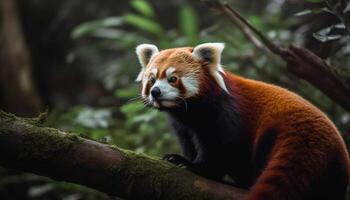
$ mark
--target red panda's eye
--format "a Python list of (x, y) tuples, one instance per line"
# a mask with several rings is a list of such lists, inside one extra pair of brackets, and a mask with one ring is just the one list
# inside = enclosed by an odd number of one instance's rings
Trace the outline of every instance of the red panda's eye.
[(168, 81), (168, 82), (173, 83), (175, 83), (177, 81), (177, 77), (173, 76), (169, 78)]
[(153, 77), (150, 77), (150, 79), (149, 79), (153, 85), (156, 81), (157, 80)]

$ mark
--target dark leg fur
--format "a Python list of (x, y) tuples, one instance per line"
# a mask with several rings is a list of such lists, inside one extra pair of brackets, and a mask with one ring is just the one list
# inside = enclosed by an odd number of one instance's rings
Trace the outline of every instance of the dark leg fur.
[(203, 163), (193, 163), (184, 157), (180, 155), (174, 154), (165, 154), (162, 159), (170, 162), (180, 167), (186, 168), (187, 169), (192, 172), (201, 176), (219, 181), (221, 181), (224, 174), (222, 169), (218, 169), (218, 168), (217, 164)]
[[(197, 154), (193, 141), (193, 137), (194, 133), (187, 129), (172, 118), (170, 118), (172, 125), (174, 128), (176, 132), (177, 137), (182, 149), (184, 155), (186, 159), (187, 160), (192, 162), (195, 158), (196, 158)], [(174, 154), (169, 154), (172, 155)]]

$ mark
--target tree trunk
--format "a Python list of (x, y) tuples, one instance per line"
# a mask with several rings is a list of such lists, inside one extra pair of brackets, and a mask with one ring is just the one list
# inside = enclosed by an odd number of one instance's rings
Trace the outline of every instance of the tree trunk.
[(53, 128), (44, 127), (40, 125), (45, 119), (44, 115), (32, 119), (24, 118), (19, 118), (11, 114), (0, 111), (0, 165), (8, 168), (21, 170), (52, 178), (61, 181), (73, 182), (93, 188), (111, 195), (129, 199), (152, 199), (156, 200), (165, 199), (180, 200), (191, 199), (195, 200), (216, 199), (238, 200), (244, 198), (247, 192), (243, 190), (200, 177), (184, 169), (162, 160), (142, 154), (138, 154), (131, 151), (120, 149), (115, 146), (104, 144), (78, 137), (74, 134), (70, 133), (66, 133)]
[(29, 52), (22, 32), (20, 19), (17, 10), (16, 0), (1, 0), (1, 23), (0, 46), (1, 44), (0, 53), (0, 107), (4, 108), (8, 111), (15, 113), (22, 116), (34, 116), (38, 114), (41, 109), (41, 103), (34, 86), (32, 78), (31, 57)]

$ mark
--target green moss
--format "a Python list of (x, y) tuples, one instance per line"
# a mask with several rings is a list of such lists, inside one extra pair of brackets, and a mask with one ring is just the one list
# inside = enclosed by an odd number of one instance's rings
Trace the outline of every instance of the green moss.
[(213, 199), (211, 195), (205, 192), (201, 192), (196, 189), (193, 184), (196, 177), (186, 170), (176, 166), (166, 161), (161, 160), (158, 158), (135, 152), (118, 148), (115, 145), (110, 147), (120, 151), (124, 154), (122, 163), (111, 168), (112, 173), (117, 179), (121, 178), (128, 181), (127, 186), (128, 184), (129, 194), (139, 194), (140, 198), (146, 190), (148, 195), (150, 192), (155, 199), (165, 199), (168, 197), (175, 197), (172, 199), (190, 199), (197, 200)]
[(24, 157), (29, 157), (40, 160), (50, 159), (50, 158), (67, 153), (73, 150), (74, 146), (79, 143), (79, 139), (76, 135), (70, 134), (64, 134), (58, 130), (53, 128), (43, 128), (32, 126), (28, 126), (26, 133), (26, 139), (23, 143), (24, 153), (21, 154), (21, 157), (26, 158)]
[(79, 133), (78, 136), (82, 138), (90, 140), (95, 140), (93, 138), (88, 135), (84, 133)]
[[(68, 133), (63, 133), (57, 129), (37, 126), (43, 123), (46, 119), (46, 113), (41, 114), (38, 118), (21, 118), (9, 113), (0, 110), (0, 114), (2, 127), (4, 133), (11, 133), (11, 130), (17, 129), (13, 131), (21, 135), (22, 140), (19, 140), (21, 145), (22, 151), (23, 153), (19, 156), (22, 158), (35, 159), (39, 160), (48, 159), (57, 156), (61, 153), (65, 154), (72, 150), (75, 145), (79, 143), (79, 139), (76, 135)], [(17, 134), (12, 134), (12, 137), (16, 137)]]
[(6, 121), (15, 120), (17, 118), (14, 114), (8, 113), (2, 110), (0, 110), (0, 118), (6, 122)]
[(31, 124), (35, 126), (43, 126), (46, 121), (47, 121), (47, 117), (48, 113), (46, 112), (42, 112), (44, 113), (40, 113), (38, 117), (30, 118), (21, 118), (17, 117), (17, 119), (19, 119), (27, 123)]

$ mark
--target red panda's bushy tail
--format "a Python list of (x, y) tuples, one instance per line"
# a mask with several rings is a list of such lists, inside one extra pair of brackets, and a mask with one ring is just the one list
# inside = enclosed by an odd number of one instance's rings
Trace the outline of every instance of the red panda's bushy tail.
[(251, 189), (247, 200), (311, 200), (315, 199), (334, 200), (345, 200), (346, 188), (349, 176), (346, 166), (343, 162), (345, 158), (329, 158), (337, 154), (330, 153), (328, 147), (318, 147), (305, 143), (305, 138), (294, 137), (290, 139), (284, 140), (283, 144), (276, 145), (265, 168)]

